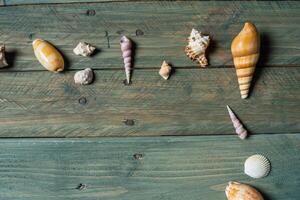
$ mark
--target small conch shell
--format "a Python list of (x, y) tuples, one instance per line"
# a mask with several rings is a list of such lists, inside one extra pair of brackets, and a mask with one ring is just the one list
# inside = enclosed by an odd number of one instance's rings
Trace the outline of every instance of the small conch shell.
[(133, 55), (133, 45), (131, 40), (125, 36), (122, 36), (120, 40), (120, 44), (123, 58), (125, 71), (127, 84), (130, 84), (131, 74), (132, 67)]
[(245, 139), (247, 137), (248, 133), (246, 129), (245, 129), (243, 125), (240, 121), (236, 116), (229, 106), (227, 104), (227, 109), (231, 120), (235, 129), (235, 131), (240, 138), (241, 139)]
[(73, 51), (76, 55), (80, 55), (85, 57), (89, 56), (93, 53), (96, 48), (93, 46), (85, 42), (79, 42), (77, 46), (75, 46), (77, 47), (73, 49)]
[(1, 45), (0, 48), (0, 68), (2, 68), (8, 66), (8, 64), (5, 57), (5, 45)]
[(166, 61), (163, 61), (163, 62), (159, 71), (159, 73), (166, 81), (169, 77), (172, 69), (171, 67)]
[(59, 72), (64, 70), (64, 60), (62, 56), (55, 47), (48, 42), (45, 41), (41, 39), (37, 39), (32, 42), (34, 53), (39, 62), (48, 70), (54, 72)]
[(255, 25), (249, 22), (246, 22), (242, 30), (233, 40), (231, 45), (231, 49), (235, 68), (238, 79), (239, 87), (242, 100), (248, 97), (248, 96), (251, 83), (254, 73), (257, 62), (258, 62), (260, 45), (260, 37)]
[(228, 200), (264, 200), (263, 197), (256, 189), (249, 185), (241, 183), (230, 181), (227, 186), (225, 190), (225, 194), (226, 194)]
[(210, 40), (209, 36), (204, 36), (195, 29), (192, 29), (191, 33), (188, 39), (188, 44), (185, 49), (185, 52), (188, 57), (193, 60), (197, 60), (202, 68), (209, 64), (208, 63), (207, 59), (205, 56), (205, 52), (207, 48), (209, 45)]
[(91, 83), (93, 81), (94, 77), (94, 76), (93, 72), (91, 68), (86, 68), (86, 69), (76, 72), (74, 76), (74, 80), (76, 84), (86, 85)]
[(268, 159), (265, 157), (261, 155), (252, 155), (245, 161), (244, 166), (244, 173), (253, 178), (260, 178), (264, 177), (268, 175), (271, 169), (271, 165)]

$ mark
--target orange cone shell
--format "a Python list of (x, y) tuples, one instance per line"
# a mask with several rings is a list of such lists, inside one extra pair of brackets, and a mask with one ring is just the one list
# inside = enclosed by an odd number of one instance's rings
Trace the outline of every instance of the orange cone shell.
[(246, 22), (242, 30), (233, 40), (231, 46), (231, 50), (233, 57), (234, 65), (236, 69), (241, 96), (242, 100), (248, 97), (250, 87), (251, 83), (254, 73), (257, 62), (258, 62), (260, 45), (260, 37), (254, 24), (250, 23), (251, 22)]
[(48, 70), (54, 72), (59, 72), (64, 70), (64, 60), (62, 56), (54, 46), (47, 42), (41, 39), (37, 39), (32, 42), (34, 53), (39, 62)]

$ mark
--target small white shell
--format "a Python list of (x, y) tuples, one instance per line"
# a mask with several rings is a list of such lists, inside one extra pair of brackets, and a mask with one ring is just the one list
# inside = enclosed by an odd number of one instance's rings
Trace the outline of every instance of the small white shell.
[(73, 52), (77, 55), (81, 55), (85, 57), (89, 56), (93, 53), (96, 48), (93, 46), (85, 42), (78, 42), (80, 43), (76, 46), (77, 47), (73, 49)]
[(86, 68), (86, 69), (76, 72), (74, 76), (74, 80), (76, 84), (86, 85), (91, 83), (93, 80), (94, 76), (93, 72), (91, 68)]
[(161, 66), (161, 70), (160, 68), (159, 73), (166, 81), (169, 77), (172, 69), (171, 66), (165, 61), (164, 60)]
[(5, 46), (4, 45), (0, 45), (0, 68), (2, 68), (8, 66), (8, 64), (5, 57)]
[(268, 175), (271, 169), (271, 166), (269, 160), (265, 157), (261, 155), (257, 154), (258, 155), (253, 155), (251, 156), (245, 161), (244, 166), (244, 173), (253, 178), (260, 178), (264, 177)]

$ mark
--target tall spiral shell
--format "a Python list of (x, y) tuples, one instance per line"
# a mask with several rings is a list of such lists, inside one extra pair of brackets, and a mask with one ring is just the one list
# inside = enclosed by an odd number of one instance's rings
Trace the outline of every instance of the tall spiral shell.
[(231, 50), (238, 80), (241, 96), (242, 100), (248, 97), (250, 87), (251, 83), (254, 73), (257, 62), (258, 62), (260, 45), (260, 37), (255, 25), (249, 22), (246, 22), (242, 30), (233, 40), (231, 46)]
[(241, 139), (245, 139), (247, 137), (248, 133), (246, 129), (245, 129), (243, 125), (233, 112), (227, 104), (227, 109), (231, 120), (235, 129), (235, 131), (240, 138)]
[(123, 59), (124, 63), (125, 72), (126, 76), (126, 80), (129, 85), (130, 82), (132, 66), (133, 54), (133, 49), (132, 41), (128, 38), (126, 36), (122, 36), (120, 40), (120, 43), (122, 54)]
[(241, 183), (230, 181), (227, 186), (225, 190), (225, 194), (226, 194), (228, 200), (264, 200), (263, 196), (259, 193), (256, 189), (249, 185)]

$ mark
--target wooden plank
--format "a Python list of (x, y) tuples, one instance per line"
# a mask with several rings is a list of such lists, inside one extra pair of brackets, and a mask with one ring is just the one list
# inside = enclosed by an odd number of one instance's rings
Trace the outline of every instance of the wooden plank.
[[(32, 139), (0, 140), (0, 173), (1, 185), (0, 190), (1, 198), (9, 200), (15, 199), (32, 200), (42, 199), (46, 200), (65, 199), (83, 200), (90, 199), (130, 200), (141, 199), (149, 200), (156, 199), (172, 199), (177, 200), (188, 199), (192, 200), (205, 199), (225, 199), (224, 189), (228, 181), (234, 180), (251, 184), (263, 192), (267, 199), (278, 200), (286, 199), (295, 200), (299, 197), (300, 176), (298, 172), (300, 163), (299, 149), (300, 145), (300, 134), (288, 135), (266, 135), (254, 136), (245, 141), (241, 141), (237, 137), (229, 136), (174, 137), (146, 138), (77, 139)], [(243, 174), (243, 163), (248, 156), (258, 153), (266, 155), (271, 160), (272, 168), (270, 175), (262, 179), (253, 179)], [(80, 190), (75, 188), (80, 184), (85, 184), (87, 188)]]
[[(300, 130), (300, 92), (299, 88), (300, 68), (264, 68), (257, 71), (256, 80), (253, 91), (247, 100), (241, 100), (235, 73), (233, 68), (224, 68), (220, 69), (178, 69), (168, 81), (163, 80), (158, 74), (158, 70), (135, 70), (133, 76), (133, 84), (125, 87), (122, 82), (125, 77), (123, 70), (96, 70), (96, 81), (92, 85), (84, 86), (75, 85), (73, 79), (74, 71), (63, 74), (55, 74), (48, 72), (9, 72), (0, 74), (0, 136), (5, 137), (66, 137), (111, 136), (139, 136), (162, 135), (190, 135), (213, 134), (235, 134), (225, 106), (230, 105), (253, 134), (268, 133), (277, 133), (296, 132)], [(124, 119), (134, 119), (134, 125), (128, 126), (123, 123)]]
[[(230, 44), (232, 39), (241, 29), (245, 21), (250, 20), (256, 24), (262, 35), (262, 54), (260, 64), (265, 66), (274, 65), (278, 66), (282, 65), (299, 66), (300, 62), (300, 51), (296, 44), (300, 43), (298, 35), (300, 31), (300, 2), (295, 1), (287, 2), (258, 2), (254, 1), (246, 2), (212, 2), (196, 1), (182, 2), (174, 1), (152, 2), (144, 1), (142, 2), (128, 2), (92, 3), (52, 5), (43, 6), (35, 5), (4, 7), (0, 8), (0, 40), (6, 44), (13, 70), (44, 70), (37, 62), (32, 51), (31, 43), (34, 38), (43, 38), (55, 44), (65, 55), (68, 69), (77, 69), (90, 66), (101, 69), (106, 68), (122, 68), (123, 66), (120, 54), (119, 39), (121, 35), (125, 34), (131, 37), (136, 43), (137, 47), (135, 67), (140, 68), (151, 68), (156, 67), (165, 59), (180, 67), (197, 67), (198, 65), (187, 58), (183, 51), (188, 36), (193, 26), (211, 35), (213, 39), (210, 50), (209, 57), (211, 66), (232, 66), (232, 60), (230, 50)], [(72, 50), (80, 40), (89, 42), (101, 49), (93, 58), (85, 58), (73, 55)]]
[(77, 3), (86, 3), (99, 2), (97, 3), (107, 2), (118, 1), (118, 2), (122, 1), (126, 1), (128, 0), (1, 0), (0, 2), (2, 1), (2, 5), (1, 3), (0, 5), (7, 6), (27, 5), (40, 4), (60, 4)]

